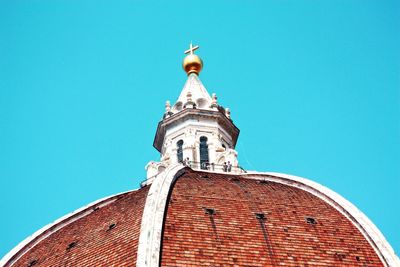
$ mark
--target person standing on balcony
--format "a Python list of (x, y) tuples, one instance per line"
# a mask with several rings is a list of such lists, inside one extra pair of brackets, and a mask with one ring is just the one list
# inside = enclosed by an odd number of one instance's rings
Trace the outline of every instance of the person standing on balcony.
[(232, 166), (231, 162), (229, 160), (227, 166), (227, 171), (230, 172), (231, 172)]

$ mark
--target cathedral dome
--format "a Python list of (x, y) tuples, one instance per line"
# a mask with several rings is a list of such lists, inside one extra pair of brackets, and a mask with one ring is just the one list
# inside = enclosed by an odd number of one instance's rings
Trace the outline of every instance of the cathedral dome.
[(400, 266), (400, 261), (380, 231), (366, 216), (347, 200), (327, 188), (308, 179), (277, 173), (247, 171), (240, 167), (235, 148), (240, 131), (231, 119), (229, 109), (225, 109), (218, 104), (216, 94), (210, 96), (198, 77), (202, 64), (201, 59), (192, 53), (199, 47), (190, 45), (186, 59), (188, 76), (184, 87), (174, 107), (167, 101), (165, 114), (159, 123), (153, 145), (160, 153), (160, 162), (152, 161), (147, 164), (147, 179), (140, 184), (140, 189), (101, 199), (74, 212), (41, 229), (22, 242), (0, 261), (0, 266), (11, 267), (103, 266), (170, 267), (207, 266), (241, 266), (252, 267), (273, 266)]
[[(377, 241), (378, 236), (368, 229), (368, 221), (362, 215), (356, 213), (330, 191), (307, 180), (276, 173), (248, 173), (239, 175), (198, 171), (185, 167), (177, 169), (171, 169), (167, 179), (160, 179), (169, 184), (168, 190), (163, 192), (163, 186), (155, 182), (138, 190), (120, 194), (94, 203), (41, 230), (19, 246), (2, 262), (3, 266), (205, 266), (331, 266), (397, 266), (390, 264), (390, 259)], [(159, 228), (159, 235), (152, 232)], [(165, 206), (159, 203), (165, 202)]]

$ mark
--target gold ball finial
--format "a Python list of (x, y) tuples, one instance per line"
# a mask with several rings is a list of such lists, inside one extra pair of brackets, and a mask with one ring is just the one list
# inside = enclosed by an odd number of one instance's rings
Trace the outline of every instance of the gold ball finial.
[(184, 52), (188, 55), (183, 59), (183, 68), (188, 75), (190, 75), (192, 73), (199, 75), (200, 71), (202, 70), (203, 64), (203, 63), (200, 57), (194, 54), (194, 51), (200, 48), (199, 47), (198, 45), (197, 45), (193, 47), (192, 43), (190, 43), (190, 48)]

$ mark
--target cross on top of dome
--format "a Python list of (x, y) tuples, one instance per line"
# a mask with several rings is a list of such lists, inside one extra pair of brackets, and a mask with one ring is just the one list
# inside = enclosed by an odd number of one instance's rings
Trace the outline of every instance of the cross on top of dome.
[(193, 46), (192, 42), (191, 41), (189, 48), (189, 49), (184, 52), (187, 56), (184, 58), (183, 63), (183, 68), (188, 75), (193, 74), (199, 75), (200, 71), (202, 70), (203, 64), (203, 63), (200, 57), (193, 52), (198, 49), (199, 49), (199, 45)]
[(193, 45), (191, 41), (188, 51), (187, 49), (184, 53), (187, 54), (193, 55), (195, 50), (199, 49), (199, 46), (198, 45), (194, 46)]

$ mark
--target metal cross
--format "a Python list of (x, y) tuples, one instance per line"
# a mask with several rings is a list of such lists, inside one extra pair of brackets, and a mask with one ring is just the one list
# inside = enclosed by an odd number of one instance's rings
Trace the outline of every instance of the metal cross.
[(193, 47), (192, 43), (190, 43), (190, 48), (183, 53), (188, 54), (192, 54), (190, 55), (194, 54), (194, 51), (200, 48), (199, 47), (198, 45), (197, 45)]

